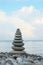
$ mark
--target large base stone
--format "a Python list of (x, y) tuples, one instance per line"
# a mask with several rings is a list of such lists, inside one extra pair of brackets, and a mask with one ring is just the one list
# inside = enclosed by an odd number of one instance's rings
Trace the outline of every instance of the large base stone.
[(13, 55), (26, 55), (26, 52), (24, 51), (12, 51), (8, 54)]

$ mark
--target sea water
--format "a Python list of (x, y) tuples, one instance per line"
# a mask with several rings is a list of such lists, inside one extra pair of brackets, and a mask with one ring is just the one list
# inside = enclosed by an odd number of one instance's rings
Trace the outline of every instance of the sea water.
[[(35, 54), (43, 56), (43, 41), (24, 41), (24, 43), (25, 51), (30, 54)], [(13, 47), (12, 42), (13, 41), (8, 42), (10, 41), (0, 41), (0, 52), (11, 52), (12, 50), (12, 45)]]

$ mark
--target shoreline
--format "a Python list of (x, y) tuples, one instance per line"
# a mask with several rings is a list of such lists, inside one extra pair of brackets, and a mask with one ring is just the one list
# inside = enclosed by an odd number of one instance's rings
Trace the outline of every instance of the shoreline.
[(23, 55), (18, 55), (18, 58), (17, 55), (12, 55), (12, 56), (7, 53), (6, 54), (2, 53), (0, 54), (3, 56), (0, 56), (0, 61), (1, 65), (7, 65), (5, 64), (12, 65), (43, 65), (43, 57), (41, 56), (36, 55), (32, 54), (28, 54), (27, 56)]

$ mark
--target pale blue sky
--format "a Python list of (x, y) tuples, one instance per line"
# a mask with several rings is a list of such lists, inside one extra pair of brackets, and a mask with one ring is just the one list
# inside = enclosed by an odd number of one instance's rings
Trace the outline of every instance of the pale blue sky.
[(31, 1), (32, 0), (25, 2), (26, 1), (23, 2), (19, 1), (21, 2), (17, 1), (11, 2), (8, 1), (0, 2), (0, 9), (9, 13), (13, 11), (15, 11), (19, 9), (24, 6), (28, 6), (33, 5), (34, 6), (41, 11), (43, 11), (43, 1), (39, 0), (41, 1), (37, 1), (33, 0)]
[[(7, 39), (13, 39), (16, 29), (19, 28), (21, 29), (23, 36), (24, 39), (43, 39), (43, 0), (37, 0), (39, 1), (33, 0), (28, 0), (30, 1), (25, 0), (23, 1), (19, 0), (21, 1), (17, 0), (16, 1), (12, 0), (11, 1), (9, 0), (10, 1), (5, 0), (7, 1), (3, 0), (1, 1), (0, 2), (0, 40)], [(28, 31), (28, 32), (27, 33), (27, 31)]]

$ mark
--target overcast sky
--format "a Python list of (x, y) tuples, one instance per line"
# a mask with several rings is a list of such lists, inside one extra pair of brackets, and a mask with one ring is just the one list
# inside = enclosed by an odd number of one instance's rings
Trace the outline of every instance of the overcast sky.
[(22, 35), (23, 39), (43, 39), (43, 0), (1, 0), (0, 3), (0, 40), (11, 40), (9, 39), (13, 40), (15, 33), (17, 28), (20, 28), (21, 31), (23, 36)]

